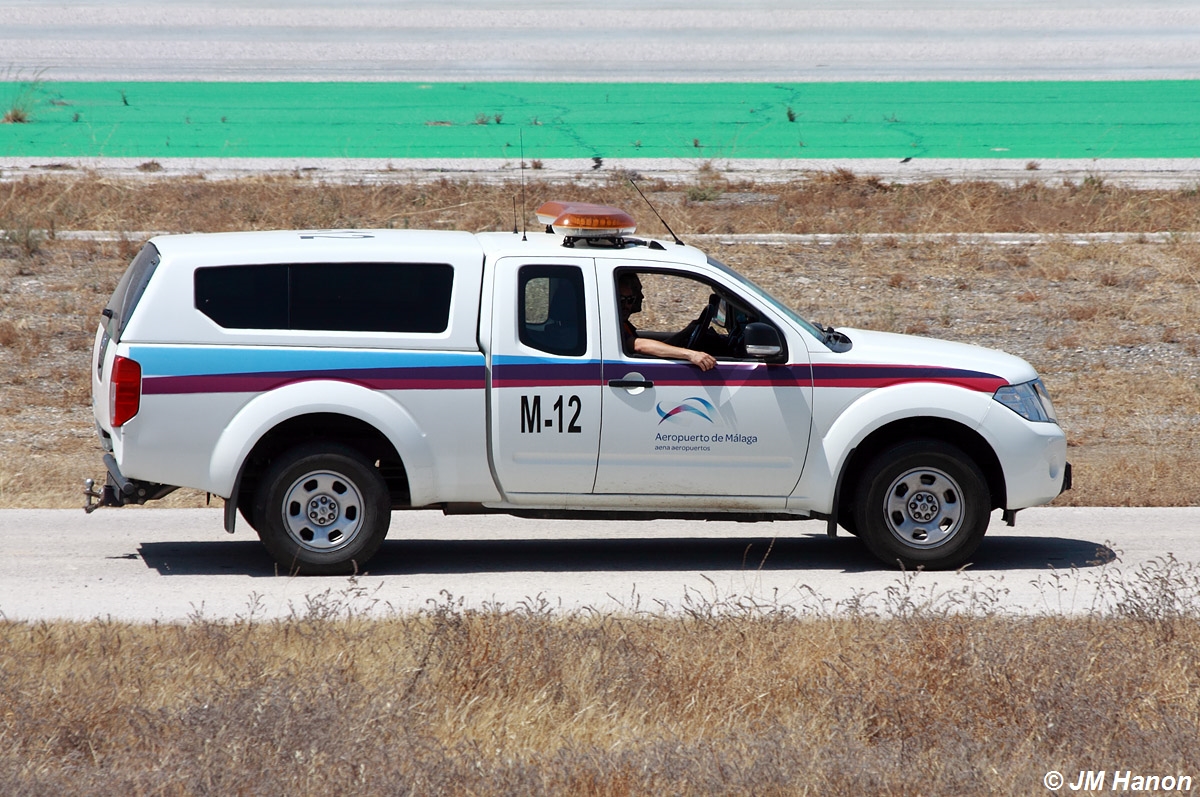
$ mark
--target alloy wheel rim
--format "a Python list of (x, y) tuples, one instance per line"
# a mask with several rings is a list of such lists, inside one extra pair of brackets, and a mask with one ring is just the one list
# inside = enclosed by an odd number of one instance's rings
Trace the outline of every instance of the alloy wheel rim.
[(285, 529), (298, 545), (310, 551), (325, 552), (336, 550), (349, 545), (362, 530), (364, 502), (361, 492), (351, 480), (336, 472), (322, 470), (308, 473), (295, 480), (285, 493), (282, 510)]
[(962, 491), (957, 482), (946, 472), (932, 468), (915, 468), (900, 474), (891, 484), (886, 492), (883, 507), (888, 528), (892, 535), (906, 546), (925, 549), (944, 545), (956, 535), (962, 526), (965, 508), (962, 498)]

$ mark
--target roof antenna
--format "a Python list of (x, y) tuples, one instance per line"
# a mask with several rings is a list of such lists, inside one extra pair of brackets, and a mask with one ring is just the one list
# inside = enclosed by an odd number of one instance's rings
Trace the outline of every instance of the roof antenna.
[[(521, 241), (527, 241), (525, 225), (526, 209), (526, 189), (525, 170), (526, 166), (524, 158), (523, 139), (523, 130), (519, 130), (520, 146), (520, 156), (521, 160), (520, 167), (521, 178), (522, 210), (522, 223), (521, 227), (522, 237)], [(516, 227), (514, 223), (514, 235), (516, 231)]]
[(676, 235), (667, 223), (645, 196), (641, 190), (636, 184), (632, 178), (628, 178), (630, 183), (635, 189), (639, 195), (670, 234), (677, 245), (684, 245), (683, 241)]

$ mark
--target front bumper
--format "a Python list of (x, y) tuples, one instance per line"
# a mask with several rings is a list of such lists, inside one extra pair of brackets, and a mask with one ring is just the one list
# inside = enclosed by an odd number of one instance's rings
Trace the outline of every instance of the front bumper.
[(1065, 434), (1058, 424), (1051, 422), (1032, 422), (994, 401), (995, 406), (986, 414), (980, 429), (993, 448), (1004, 475), (1005, 487), (1004, 509), (1016, 510), (1050, 503), (1071, 485), (1071, 468), (1067, 460), (1067, 446)]

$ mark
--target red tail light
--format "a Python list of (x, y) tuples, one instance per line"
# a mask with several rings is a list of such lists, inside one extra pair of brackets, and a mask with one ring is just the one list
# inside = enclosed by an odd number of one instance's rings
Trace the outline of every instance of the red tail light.
[(141, 382), (141, 367), (137, 361), (120, 356), (115, 356), (110, 381), (110, 418), (113, 428), (122, 426), (136, 415), (140, 408)]

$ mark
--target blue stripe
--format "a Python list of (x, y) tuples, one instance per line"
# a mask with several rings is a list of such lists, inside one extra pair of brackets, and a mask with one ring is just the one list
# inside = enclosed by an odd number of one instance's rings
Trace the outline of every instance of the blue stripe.
[(600, 364), (604, 361), (593, 359), (559, 358), (529, 356), (495, 355), (491, 358), (494, 366), (574, 366), (589, 365), (594, 366)]
[(131, 346), (130, 357), (141, 364), (144, 376), (179, 376), (245, 374), (411, 368), (443, 368), (483, 365), (483, 355), (477, 352), (442, 352), (434, 351), (232, 346), (213, 347), (165, 346)]

